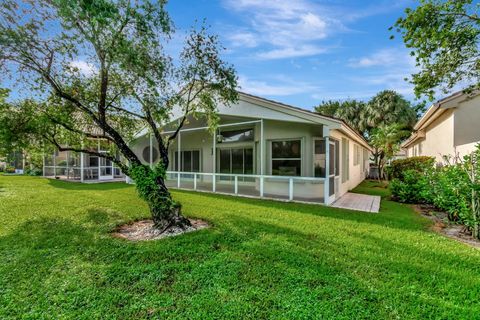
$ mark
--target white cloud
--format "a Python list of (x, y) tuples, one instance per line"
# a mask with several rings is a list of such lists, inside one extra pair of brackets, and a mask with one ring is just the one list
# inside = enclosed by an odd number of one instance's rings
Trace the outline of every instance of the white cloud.
[(258, 45), (258, 41), (257, 36), (253, 34), (248, 32), (239, 32), (241, 33), (232, 34), (228, 36), (229, 41), (231, 42), (232, 46), (237, 47), (243, 47), (252, 48), (257, 46)]
[(76, 71), (85, 76), (91, 76), (97, 72), (98, 70), (94, 65), (85, 61), (81, 60), (77, 60), (69, 63), (70, 68), (74, 69)]
[(241, 44), (251, 48), (263, 44), (265, 49), (257, 55), (263, 59), (275, 59), (310, 56), (325, 52), (326, 48), (317, 41), (327, 38), (331, 32), (338, 29), (342, 25), (340, 21), (331, 17), (323, 8), (306, 0), (267, 0), (263, 1), (251, 0), (223, 0), (227, 7), (232, 10), (248, 16), (248, 32), (233, 33), (229, 38), (234, 46)]
[(298, 94), (313, 92), (319, 88), (309, 83), (303, 82), (295, 81), (284, 76), (278, 76), (272, 77), (271, 81), (267, 82), (263, 81), (249, 79), (248, 77), (241, 75), (239, 77), (239, 82), (240, 90), (251, 94), (263, 96), (288, 96)]
[(274, 49), (269, 51), (259, 52), (257, 56), (262, 59), (277, 59), (290, 58), (299, 57), (310, 56), (326, 52), (326, 49), (308, 45), (303, 46), (294, 48), (292, 47), (286, 47), (279, 49)]
[(388, 48), (379, 50), (368, 56), (357, 58), (350, 59), (348, 66), (356, 68), (361, 68), (379, 66), (386, 66), (397, 65), (408, 66), (410, 70), (415, 66), (415, 62), (414, 58), (409, 55), (405, 50), (396, 48)]

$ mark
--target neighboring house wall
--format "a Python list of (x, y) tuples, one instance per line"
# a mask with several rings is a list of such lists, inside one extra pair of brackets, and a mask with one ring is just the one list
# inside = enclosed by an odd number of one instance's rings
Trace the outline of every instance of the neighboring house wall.
[(408, 148), (408, 156), (434, 156), (437, 162), (443, 162), (443, 156), (451, 154), (453, 155), (454, 151), (453, 131), (454, 123), (454, 113), (452, 109), (448, 109), (443, 114), (424, 129), (425, 133), (425, 138), (421, 138), (418, 140)]
[(480, 140), (480, 96), (477, 96), (476, 98), (460, 103), (459, 107), (455, 109), (454, 116), (454, 141), (455, 153), (462, 157), (468, 154), (474, 150), (476, 145)]
[(420, 138), (418, 137), (406, 147), (408, 157), (417, 156), (430, 156), (435, 157), (437, 163), (445, 163), (444, 157), (462, 157), (472, 152), (480, 141), (480, 130), (477, 128), (480, 123), (480, 95), (469, 98), (464, 95), (457, 94), (452, 97), (448, 97), (438, 103), (438, 107), (435, 105), (431, 107), (434, 112), (418, 124), (417, 135), (424, 132), (424, 137)]

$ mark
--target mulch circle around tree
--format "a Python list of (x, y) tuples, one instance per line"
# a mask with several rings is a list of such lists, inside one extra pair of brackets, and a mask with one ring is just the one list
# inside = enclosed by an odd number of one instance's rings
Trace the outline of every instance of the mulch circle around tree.
[(462, 225), (452, 223), (448, 221), (447, 215), (445, 212), (441, 212), (435, 211), (434, 207), (427, 205), (414, 205), (415, 211), (434, 222), (434, 224), (431, 229), (436, 232), (458, 241), (469, 245), (476, 248), (480, 248), (480, 240), (474, 238), (466, 227)]
[(183, 229), (178, 227), (171, 227), (161, 233), (161, 230), (154, 228), (153, 222), (150, 218), (149, 220), (143, 220), (137, 221), (123, 225), (119, 226), (115, 230), (112, 234), (114, 237), (126, 239), (132, 241), (141, 241), (156, 240), (164, 238), (169, 237), (175, 236), (203, 229), (209, 227), (208, 223), (202, 220), (196, 219), (189, 219), (191, 226), (187, 227)]

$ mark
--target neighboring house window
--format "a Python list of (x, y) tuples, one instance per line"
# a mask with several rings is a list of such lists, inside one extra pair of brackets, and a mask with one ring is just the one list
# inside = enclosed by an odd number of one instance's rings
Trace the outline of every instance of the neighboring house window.
[(348, 139), (344, 138), (342, 138), (342, 170), (341, 174), (342, 178), (342, 183), (343, 183), (349, 180), (349, 143)]
[(230, 174), (253, 174), (253, 148), (223, 148), (219, 150), (219, 155), (218, 168), (219, 173)]
[(360, 161), (360, 146), (356, 144), (354, 144), (354, 164), (355, 166), (359, 165)]
[(420, 142), (418, 146), (418, 155), (422, 155), (422, 142)]
[(178, 165), (179, 165), (178, 160), (178, 150), (174, 155), (174, 170), (176, 171), (189, 172), (200, 172), (200, 151), (198, 150), (186, 150), (180, 152), (181, 156), (180, 161), (180, 166), (181, 170), (179, 170)]
[(292, 140), (272, 141), (271, 146), (271, 161), (272, 175), (295, 176), (301, 176), (301, 140), (299, 139), (297, 140)]
[(238, 142), (253, 141), (254, 139), (254, 133), (253, 129), (249, 128), (250, 129), (242, 129), (238, 130), (224, 131), (220, 132), (220, 141), (225, 143), (232, 142)]

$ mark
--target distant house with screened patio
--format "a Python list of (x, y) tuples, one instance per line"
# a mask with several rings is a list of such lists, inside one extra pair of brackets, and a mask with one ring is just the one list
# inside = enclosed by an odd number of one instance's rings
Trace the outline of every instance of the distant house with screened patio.
[[(347, 125), (343, 121), (277, 102), (244, 93), (239, 93), (239, 102), (230, 106), (218, 106), (220, 123), (215, 133), (209, 132), (205, 119), (190, 117), (169, 149), (170, 164), (168, 168), (167, 183), (168, 187), (246, 196), (302, 201), (328, 204), (358, 185), (367, 176), (370, 147), (363, 137)], [(89, 155), (74, 155), (70, 153), (58, 153), (47, 162), (58, 167), (59, 155), (64, 164), (69, 163), (69, 172), (75, 175), (75, 180), (90, 181), (124, 179), (123, 174), (109, 161)], [(139, 133), (130, 144), (143, 163), (154, 166), (159, 160), (159, 152), (151, 135), (146, 130)], [(163, 135), (171, 135), (175, 127), (167, 124), (163, 129)], [(172, 124), (176, 122), (182, 115), (174, 113)], [(106, 148), (99, 142), (98, 151), (105, 152)], [(59, 170), (47, 165), (47, 170)]]

